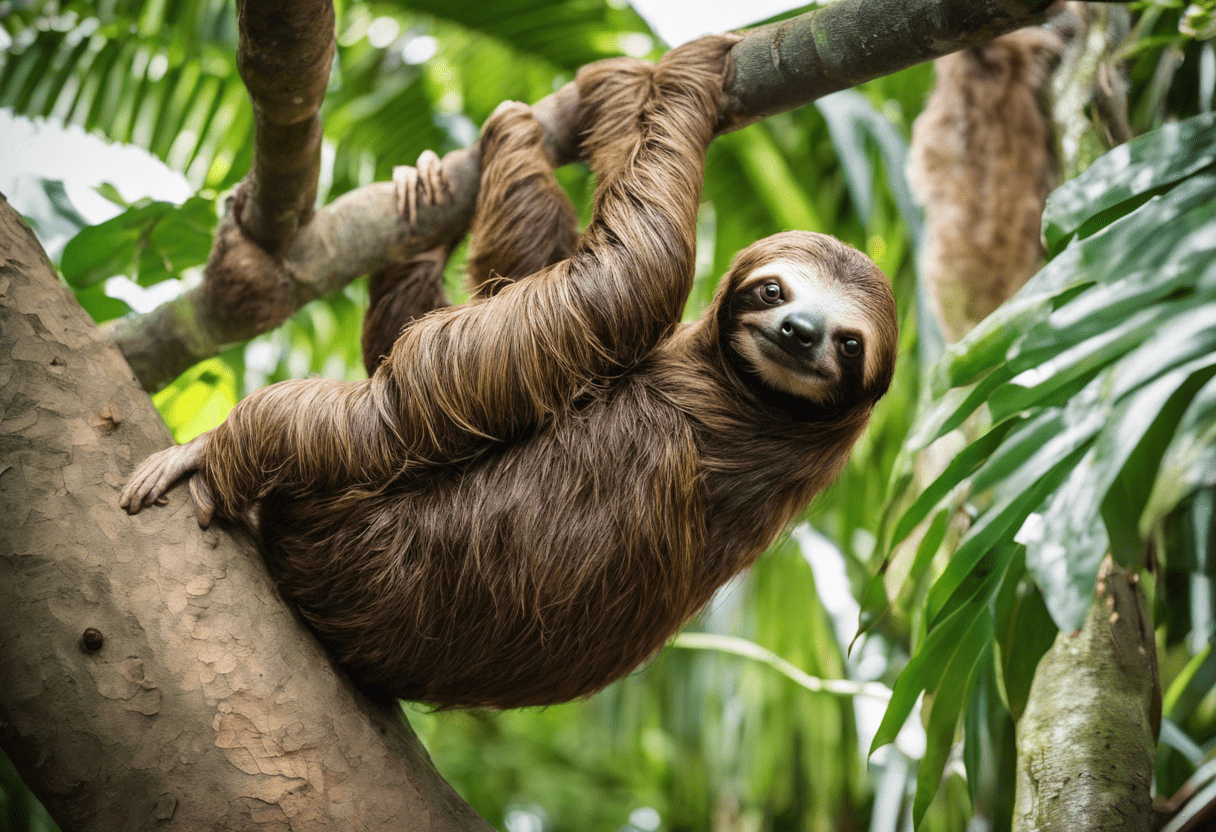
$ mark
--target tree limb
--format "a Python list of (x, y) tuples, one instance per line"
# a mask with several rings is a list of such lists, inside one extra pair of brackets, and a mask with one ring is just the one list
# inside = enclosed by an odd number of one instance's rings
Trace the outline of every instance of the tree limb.
[(278, 252), (312, 216), (320, 167), (322, 128), (318, 113), (328, 84), (334, 49), (334, 8), (331, 0), (262, 0), (251, 7), (248, 0), (238, 0), (239, 41), (237, 67), (253, 103), (255, 123), (252, 169), (241, 186), (242, 211), (237, 212), (242, 230), (268, 252)]
[(196, 527), (184, 488), (172, 493), (168, 507), (130, 518), (118, 507), (116, 495), (132, 463), (171, 441), (162, 422), (113, 344), (105, 340), (57, 277), (31, 231), (0, 196), (0, 389), (0, 635), (0, 744), (64, 830), (118, 832), (169, 822), (190, 830), (489, 830), (440, 777), (396, 708), (375, 706), (360, 695), (281, 600), (253, 545), (243, 537)]
[[(305, 303), (344, 286), (354, 279), (464, 234), (471, 219), (479, 181), (479, 157), (476, 145), (444, 157), (444, 169), (455, 191), (448, 204), (423, 209), (412, 227), (397, 211), (392, 183), (374, 183), (351, 192), (310, 216), (301, 196), (315, 188), (315, 167), (311, 185), (270, 206), (263, 188), (244, 183), (235, 205), (241, 227), (229, 216), (222, 220), (203, 284), (152, 312), (118, 321), (108, 329), (146, 390), (158, 390), (190, 366), (236, 343), (276, 327)], [(822, 96), (962, 48), (1036, 21), (1050, 0), (841, 0), (832, 5), (752, 32), (732, 50), (737, 68), (728, 84), (720, 132), (733, 130), (778, 112), (800, 107)], [(535, 105), (559, 164), (575, 160), (578, 94), (571, 84)], [(266, 98), (292, 69), (268, 63), (251, 75), (259, 80), (250, 90), (258, 116), (278, 112)], [(264, 28), (253, 25), (252, 14), (274, 14), (277, 8), (311, 8), (319, 0), (284, 1), (269, 7), (259, 4), (243, 7), (242, 54), (261, 50), (244, 42)], [(253, 179), (269, 182), (271, 168), (305, 171), (306, 142), (296, 142), (296, 155), (273, 162), (269, 150), (260, 151)], [(299, 231), (283, 236), (292, 221), (283, 214), (294, 204)], [(265, 250), (242, 235), (242, 227), (271, 246)], [(323, 62), (318, 58), (304, 63), (316, 69)], [(332, 50), (331, 25), (327, 37)]]

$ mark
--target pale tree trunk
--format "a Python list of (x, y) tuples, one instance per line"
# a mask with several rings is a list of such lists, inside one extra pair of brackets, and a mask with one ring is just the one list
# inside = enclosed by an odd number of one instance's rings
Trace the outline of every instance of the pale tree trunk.
[(162, 421), (115, 346), (103, 338), (56, 275), (30, 230), (0, 197), (0, 518), (0, 669), (0, 744), (64, 830), (118, 832), (166, 824), (189, 830), (476, 830), (489, 828), (440, 777), (396, 707), (377, 707), (360, 695), (281, 600), (251, 542), (219, 529), (198, 529), (184, 488), (171, 493), (167, 507), (130, 517), (117, 506), (118, 491), (132, 464), (171, 441)]
[(1079, 633), (1061, 633), (1038, 666), (1026, 708), (1018, 724), (1018, 759), (1013, 829), (1022, 832), (1148, 832), (1153, 826), (1151, 787), (1154, 753), (1161, 715), (1161, 695), (1158, 681), (1154, 630), (1136, 574), (1113, 565), (1108, 557), (1100, 570), (1095, 599)]

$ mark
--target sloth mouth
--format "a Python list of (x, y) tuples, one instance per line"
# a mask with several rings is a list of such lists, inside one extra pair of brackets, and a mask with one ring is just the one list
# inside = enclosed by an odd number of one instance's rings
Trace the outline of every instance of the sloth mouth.
[(788, 370), (804, 376), (827, 381), (835, 380), (836, 374), (830, 362), (825, 360), (820, 349), (810, 356), (801, 355), (791, 350), (762, 328), (754, 328), (761, 354)]

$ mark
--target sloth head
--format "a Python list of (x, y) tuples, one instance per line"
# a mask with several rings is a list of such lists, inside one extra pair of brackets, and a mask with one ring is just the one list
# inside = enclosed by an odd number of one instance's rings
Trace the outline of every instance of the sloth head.
[(760, 398), (802, 415), (834, 414), (863, 403), (873, 403), (886, 392), (894, 372), (897, 337), (896, 308), (888, 280), (869, 257), (829, 236), (807, 232), (786, 232), (761, 240), (739, 253), (722, 283), (717, 308), (719, 343), (730, 365)]

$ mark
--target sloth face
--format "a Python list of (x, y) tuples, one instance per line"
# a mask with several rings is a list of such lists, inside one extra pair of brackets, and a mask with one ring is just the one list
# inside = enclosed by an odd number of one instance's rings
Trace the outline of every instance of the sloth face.
[(873, 339), (864, 311), (840, 284), (815, 273), (814, 268), (778, 260), (759, 267), (747, 276), (736, 292), (735, 318), (732, 346), (762, 380), (778, 390), (822, 404), (832, 404), (844, 388), (865, 385), (867, 343)]
[(831, 238), (793, 231), (755, 244), (741, 255), (730, 273), (721, 331), (725, 346), (748, 375), (779, 394), (834, 409), (877, 399), (889, 385), (895, 357), (896, 323), (894, 303), (887, 280), (867, 257)]

